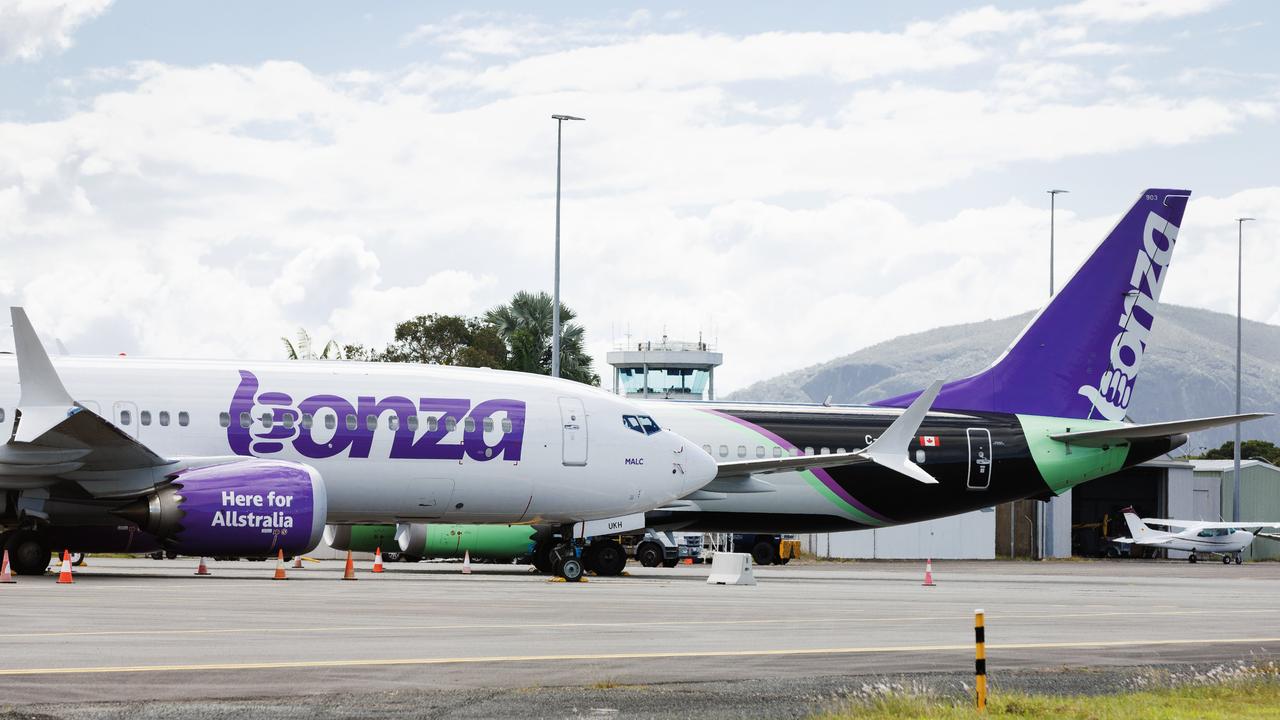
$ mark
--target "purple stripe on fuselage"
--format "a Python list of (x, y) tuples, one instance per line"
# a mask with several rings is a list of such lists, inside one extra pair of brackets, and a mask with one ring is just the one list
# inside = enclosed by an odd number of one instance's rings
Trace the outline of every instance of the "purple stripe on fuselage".
[[(891, 524), (895, 521), (871, 509), (859, 501), (842, 488), (830, 475), (825, 469), (817, 468), (810, 470), (821, 482), (839, 497), (857, 509), (878, 520)], [(799, 451), (799, 447), (779, 435), (763, 427), (719, 410), (708, 409), (705, 411), (740, 425), (761, 434), (787, 451)]]

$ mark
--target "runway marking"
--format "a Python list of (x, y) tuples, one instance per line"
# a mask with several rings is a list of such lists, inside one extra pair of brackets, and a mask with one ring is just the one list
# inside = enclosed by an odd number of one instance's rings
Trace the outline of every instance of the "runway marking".
[[(671, 627), (742, 625), (806, 625), (844, 623), (942, 621), (969, 619), (969, 615), (931, 615), (925, 616), (737, 619), (694, 621), (667, 620), (612, 622), (517, 623), (405, 625), (334, 626), (218, 628), (135, 629), (89, 631), (42, 631), (0, 634), (0, 639), (121, 636), (204, 635), (259, 633), (283, 633), (358, 632), (379, 631), (400, 633), (406, 631), (457, 630), (501, 630), (636, 627)], [(1243, 609), (1160, 611), (1130, 611), (1034, 614), (1007, 613), (987, 615), (991, 619), (1006, 620), (1161, 616), (1273, 614), (1273, 608)]]
[[(842, 655), (917, 652), (972, 651), (972, 643), (961, 644), (794, 649), (706, 651), (563, 654), (459, 657), (445, 658), (396, 658), (230, 663), (2, 669), (0, 676), (7, 676), (171, 672), (191, 672), (352, 667), (422, 666), (454, 664), (478, 664), (520, 662), (707, 658), (734, 657), (772, 657), (818, 655)], [(988, 644), (988, 650), (1069, 649), (1228, 644), (1280, 644), (1280, 638), (1220, 638), (1216, 639), (1177, 639)]]

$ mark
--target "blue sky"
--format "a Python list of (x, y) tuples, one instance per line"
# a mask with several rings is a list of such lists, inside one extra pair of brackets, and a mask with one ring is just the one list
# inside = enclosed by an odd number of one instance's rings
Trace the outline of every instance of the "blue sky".
[(346, 341), (381, 344), (396, 320), (423, 312), (479, 313), (515, 291), (549, 286), (555, 111), (586, 115), (589, 121), (566, 129), (565, 299), (582, 313), (596, 355), (631, 334), (714, 337), (730, 358), (720, 380), (726, 390), (907, 332), (1020, 312), (1038, 304), (1045, 290), (1048, 187), (1066, 187), (1058, 218), (1060, 284), (1144, 187), (1190, 187), (1194, 192), (1164, 300), (1232, 311), (1235, 215), (1253, 214), (1245, 316), (1280, 323), (1276, 226), (1280, 68), (1272, 3), (1207, 0), (1010, 3), (775, 3), (526, 4), (281, 2), (196, 3), (20, 0), (0, 7), (0, 234), (7, 261), (0, 270), (0, 299), (27, 305), (34, 319), (78, 352), (276, 357), (279, 337), (301, 326)]

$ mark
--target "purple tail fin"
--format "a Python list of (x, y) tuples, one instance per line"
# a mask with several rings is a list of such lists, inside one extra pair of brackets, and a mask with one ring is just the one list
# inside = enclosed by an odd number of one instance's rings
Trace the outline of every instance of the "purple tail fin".
[[(1189, 191), (1151, 188), (1144, 193), (1050, 303), (1043, 308), (993, 365), (976, 375), (946, 384), (933, 406), (938, 409), (1003, 412), (1074, 418), (1124, 420), (1145, 350)], [(918, 395), (918, 391), (874, 403), (882, 406), (905, 407)]]

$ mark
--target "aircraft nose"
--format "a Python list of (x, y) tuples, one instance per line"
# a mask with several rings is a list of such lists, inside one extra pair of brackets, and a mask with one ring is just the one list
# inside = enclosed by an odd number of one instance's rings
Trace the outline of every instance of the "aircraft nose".
[(681, 447), (677, 448), (676, 457), (678, 462), (684, 470), (684, 493), (688, 494), (702, 488), (715, 479), (717, 472), (717, 464), (713, 457), (697, 445), (677, 436)]

